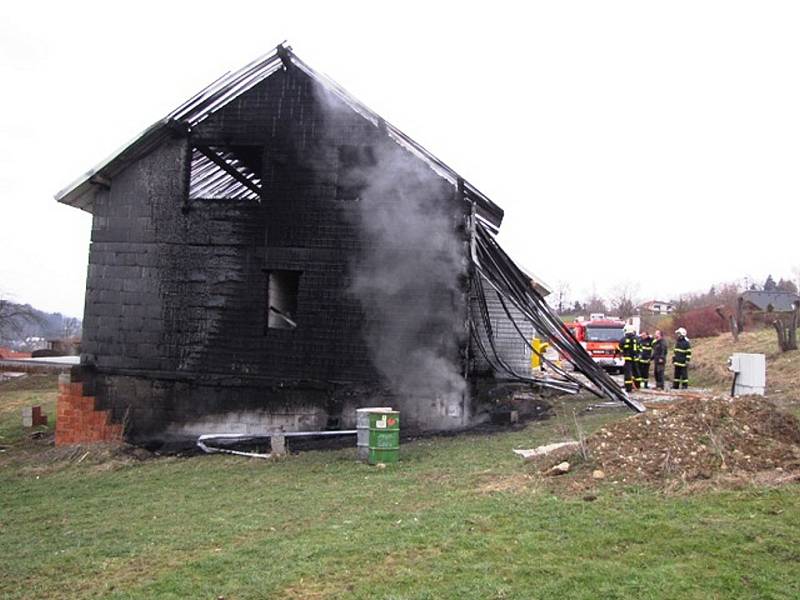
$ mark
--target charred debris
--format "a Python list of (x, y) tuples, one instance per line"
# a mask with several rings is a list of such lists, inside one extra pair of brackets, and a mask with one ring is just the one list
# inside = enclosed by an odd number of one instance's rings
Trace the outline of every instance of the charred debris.
[[(474, 329), (482, 327), (486, 333), (489, 349), (481, 340), (480, 336), (472, 335), (475, 345), (488, 361), (496, 365), (496, 369), (511, 378), (534, 383), (562, 391), (575, 393), (584, 387), (599, 397), (605, 397), (622, 402), (637, 412), (644, 412), (644, 407), (637, 401), (629, 397), (607, 373), (597, 365), (549, 306), (539, 292), (532, 288), (527, 275), (522, 272), (501, 248), (491, 233), (483, 224), (477, 224), (471, 264), (483, 278), (475, 278), (478, 313), (472, 319)], [(506, 315), (520, 334), (521, 343), (528, 345), (531, 352), (538, 352), (531, 344), (531, 340), (524, 336), (509, 306), (515, 307), (525, 320), (533, 325), (540, 336), (548, 339), (588, 382), (579, 379), (542, 355), (540, 357), (554, 375), (545, 379), (526, 377), (514, 372), (503, 360), (497, 350), (486, 308), (486, 298), (488, 293), (495, 293)], [(489, 290), (483, 285), (483, 281), (488, 282)]]

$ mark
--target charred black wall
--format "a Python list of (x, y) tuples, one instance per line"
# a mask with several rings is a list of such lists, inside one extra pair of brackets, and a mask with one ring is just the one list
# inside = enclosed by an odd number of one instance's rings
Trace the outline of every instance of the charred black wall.
[[(350, 290), (353, 265), (365, 249), (353, 199), (342, 197), (341, 146), (383, 143), (381, 130), (349, 109), (333, 111), (310, 78), (294, 69), (272, 76), (201, 123), (188, 137), (176, 137), (127, 167), (95, 202), (84, 321), (84, 364), (94, 372), (93, 391), (102, 407), (111, 409), (114, 420), (126, 422), (129, 437), (136, 440), (189, 436), (205, 431), (255, 431), (282, 426), (292, 429), (323, 428), (327, 425), (351, 425), (352, 408), (391, 401), (391, 393), (374, 367), (365, 338), (364, 311)], [(257, 148), (262, 154), (262, 201), (187, 200), (189, 147), (194, 144)], [(295, 329), (267, 328), (267, 276), (272, 269), (299, 272)], [(404, 424), (422, 429), (447, 427), (431, 405), (408, 408)], [(456, 224), (464, 210), (450, 188), (430, 172), (432, 185), (453, 210)]]

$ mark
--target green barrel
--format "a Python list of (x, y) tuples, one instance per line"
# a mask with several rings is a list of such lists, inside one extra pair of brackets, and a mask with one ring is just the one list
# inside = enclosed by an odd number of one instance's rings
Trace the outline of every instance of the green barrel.
[(365, 408), (360, 408), (356, 410), (357, 433), (357, 451), (358, 459), (366, 462), (369, 456), (370, 414), (374, 412), (381, 412), (392, 411), (392, 407), (367, 407)]
[(393, 463), (398, 461), (399, 451), (399, 439), (400, 425), (399, 412), (385, 409), (380, 409), (369, 413), (369, 441), (368, 460), (369, 464), (386, 463)]

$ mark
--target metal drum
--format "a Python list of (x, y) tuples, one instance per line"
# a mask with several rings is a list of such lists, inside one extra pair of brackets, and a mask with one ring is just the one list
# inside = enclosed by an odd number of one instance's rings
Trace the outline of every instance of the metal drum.
[(398, 461), (399, 455), (399, 435), (400, 425), (399, 412), (392, 409), (369, 413), (369, 445), (368, 460), (369, 464), (386, 463), (393, 463)]
[(369, 416), (371, 412), (376, 411), (380, 412), (385, 411), (392, 411), (391, 407), (368, 407), (356, 409), (357, 447), (357, 456), (359, 460), (367, 461), (369, 454), (369, 435), (370, 423)]

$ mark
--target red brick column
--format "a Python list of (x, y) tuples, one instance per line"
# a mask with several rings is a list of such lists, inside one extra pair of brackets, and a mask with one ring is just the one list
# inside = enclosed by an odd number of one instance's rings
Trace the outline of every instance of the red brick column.
[(111, 424), (109, 410), (95, 410), (95, 396), (85, 396), (82, 382), (73, 382), (70, 373), (59, 374), (55, 439), (56, 446), (102, 442), (117, 442), (123, 439), (123, 424)]

